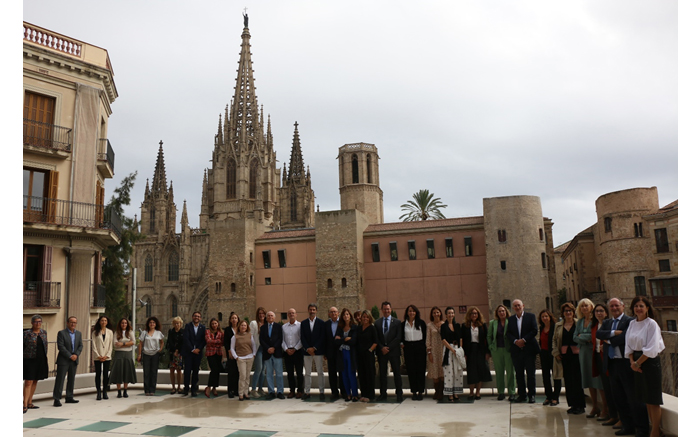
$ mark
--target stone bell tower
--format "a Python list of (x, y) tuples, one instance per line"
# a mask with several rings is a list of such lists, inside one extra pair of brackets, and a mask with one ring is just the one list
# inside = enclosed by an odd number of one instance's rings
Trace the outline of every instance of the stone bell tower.
[(341, 210), (350, 210), (355, 209), (361, 211), (371, 224), (383, 223), (383, 193), (379, 185), (379, 172), (378, 163), (379, 157), (375, 145), (366, 143), (354, 143), (345, 145), (339, 148), (339, 181), (341, 204)]

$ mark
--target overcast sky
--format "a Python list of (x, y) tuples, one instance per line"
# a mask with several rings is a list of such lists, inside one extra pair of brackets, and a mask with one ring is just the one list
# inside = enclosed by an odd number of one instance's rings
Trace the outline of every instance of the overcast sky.
[(554, 221), (554, 245), (566, 242), (596, 221), (595, 200), (604, 193), (636, 187), (658, 186), (660, 207), (678, 198), (678, 35), (676, 1), (636, 0), (570, 2), (502, 1), (454, 2), (208, 1), (204, 2), (128, 1), (111, 2), (35, 0), (24, 2), (23, 20), (109, 50), (119, 95), (109, 121), (109, 139), (115, 151), (115, 178), (106, 185), (108, 194), (130, 172), (139, 171), (128, 214), (139, 212), (147, 177), (152, 180), (159, 140), (163, 140), (168, 181), (172, 180), (179, 215), (186, 198), (191, 227), (198, 226), (203, 170), (209, 166), (218, 119), (232, 96), (240, 50), (243, 8), (247, 5), (258, 99), (271, 119), (279, 169), (290, 157), (294, 121), (298, 122), (304, 161), (310, 166), (316, 199), (322, 211), (339, 209), (337, 152), (344, 143), (369, 142), (378, 146), (386, 222), (398, 221), (401, 205), (420, 189), (428, 189), (444, 201), (446, 217), (483, 215), (483, 197), (534, 195), (541, 197), (543, 214)]

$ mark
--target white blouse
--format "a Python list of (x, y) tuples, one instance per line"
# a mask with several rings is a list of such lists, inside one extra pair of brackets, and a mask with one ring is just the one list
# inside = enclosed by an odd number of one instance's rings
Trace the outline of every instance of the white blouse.
[(404, 332), (404, 340), (408, 342), (419, 341), (423, 339), (423, 332), (419, 328), (414, 320), (413, 326), (408, 322), (405, 323)]
[(640, 351), (649, 358), (655, 358), (659, 353), (665, 349), (665, 345), (662, 338), (660, 328), (656, 321), (648, 317), (640, 322), (636, 320), (631, 320), (625, 336), (626, 342), (624, 356), (626, 358), (630, 357), (634, 351)]
[(255, 343), (256, 344), (260, 344), (259, 339), (259, 332), (260, 326), (258, 326), (258, 321), (254, 320), (250, 322), (249, 327), (252, 334), (252, 338), (254, 339)]
[[(135, 344), (135, 338), (133, 330), (129, 331), (128, 337), (123, 329), (122, 332), (122, 338), (118, 340), (116, 333), (113, 335), (114, 341), (114, 351), (132, 351)], [(127, 343), (131, 342), (134, 343), (130, 346), (123, 346), (121, 342)]]
[(165, 338), (161, 331), (156, 330), (152, 336), (148, 335), (148, 331), (142, 331), (140, 338), (140, 340), (142, 343), (142, 353), (151, 356), (157, 353), (160, 349), (160, 342)]
[(479, 341), (479, 327), (470, 326), (471, 340), (471, 342), (474, 343), (478, 343)]

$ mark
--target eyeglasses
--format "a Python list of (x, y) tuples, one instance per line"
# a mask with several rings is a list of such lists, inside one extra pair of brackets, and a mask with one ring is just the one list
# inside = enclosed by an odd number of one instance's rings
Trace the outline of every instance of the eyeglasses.
[(42, 323), (42, 320), (35, 320), (33, 321), (31, 322), (33, 323)]

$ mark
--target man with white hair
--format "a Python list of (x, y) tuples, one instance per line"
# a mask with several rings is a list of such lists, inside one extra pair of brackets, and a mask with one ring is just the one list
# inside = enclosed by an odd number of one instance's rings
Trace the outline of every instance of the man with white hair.
[[(521, 300), (517, 299), (513, 301), (512, 306), (514, 313), (508, 320), (508, 326), (506, 334), (507, 339), (511, 342), (511, 346), (510, 350), (513, 363), (516, 373), (516, 378), (518, 390), (518, 397), (515, 402), (523, 402), (526, 400), (530, 403), (535, 403), (536, 382), (535, 375), (535, 368), (536, 358), (540, 348), (536, 338), (538, 331), (536, 316), (534, 314), (524, 312), (524, 306)], [(527, 384), (526, 386), (525, 372), (527, 372)]]
[[(282, 346), (283, 338), (283, 331), (281, 325), (275, 322), (276, 317), (274, 311), (269, 311), (266, 315), (266, 321), (260, 329), (260, 346), (263, 351), (263, 359), (265, 362), (268, 387), (268, 399), (272, 399), (276, 398), (284, 400), (283, 371), (283, 361), (284, 351)], [(277, 393), (275, 396), (275, 384), (277, 387)]]

